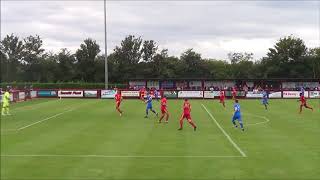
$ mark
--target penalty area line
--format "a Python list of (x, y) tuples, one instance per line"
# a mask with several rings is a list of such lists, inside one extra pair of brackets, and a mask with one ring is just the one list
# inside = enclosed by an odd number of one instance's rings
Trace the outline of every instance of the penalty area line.
[(30, 124), (22, 127), (18, 129), (17, 130), (19, 131), (27, 128), (37, 124), (51, 119), (62, 115), (66, 113), (75, 110), (73, 109), (69, 109), (69, 110), (62, 112), (46, 118), (36, 122)]
[(30, 154), (31, 155), (1, 155), (1, 157), (34, 157), (53, 158), (243, 158), (243, 156), (172, 156), (174, 155), (170, 156), (150, 155), (151, 156), (144, 155), (138, 156), (140, 155), (122, 155), (124, 156), (118, 155), (79, 155), (53, 154), (34, 155)]
[(244, 115), (247, 115), (259, 118), (266, 120), (264, 121), (251, 124), (249, 123), (250, 124), (245, 124), (245, 126), (252, 126), (261, 124), (265, 124), (271, 121), (269, 120), (271, 119), (266, 118), (268, 117), (253, 114), (248, 113), (244, 113)]
[[(16, 130), (16, 131), (20, 131), (27, 128), (40, 123), (54, 118), (62, 115), (71, 111), (73, 111), (81, 107), (91, 104), (97, 103), (99, 101), (95, 101), (92, 103), (82, 104), (73, 108), (69, 109), (65, 111), (54, 115), (38, 121), (22, 127), (17, 129)], [(13, 131), (13, 129), (10, 130)], [(51, 100), (50, 102), (52, 102)]]
[(202, 106), (211, 118), (222, 132), (233, 146), (239, 151), (242, 156), (243, 157), (247, 157), (247, 156), (241, 149), (232, 139), (226, 132), (218, 122), (208, 110), (204, 104), (201, 104)]

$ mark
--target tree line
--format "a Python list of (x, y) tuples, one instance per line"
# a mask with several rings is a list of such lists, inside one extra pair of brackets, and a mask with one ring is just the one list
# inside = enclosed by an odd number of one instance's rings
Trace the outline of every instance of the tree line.
[[(151, 40), (144, 40), (140, 37), (129, 35), (108, 55), (108, 61), (109, 81), (113, 83), (118, 83), (125, 82), (131, 78), (158, 78), (162, 79), (173, 78), (190, 78), (241, 79), (262, 78), (320, 78), (320, 47), (314, 48), (308, 48), (302, 39), (292, 36), (286, 36), (279, 39), (273, 47), (270, 47), (266, 56), (259, 59), (254, 59), (252, 53), (248, 52), (230, 52), (226, 60), (202, 58), (201, 54), (192, 49), (188, 49), (183, 52), (180, 57), (168, 55), (168, 49), (160, 49), (155, 41)], [(104, 55), (100, 53), (100, 47), (95, 40), (88, 38), (84, 40), (75, 53), (65, 48), (55, 53), (46, 51), (43, 47), (43, 40), (38, 35), (21, 38), (13, 34), (4, 37), (0, 42), (1, 74), (1, 82), (104, 82)]]

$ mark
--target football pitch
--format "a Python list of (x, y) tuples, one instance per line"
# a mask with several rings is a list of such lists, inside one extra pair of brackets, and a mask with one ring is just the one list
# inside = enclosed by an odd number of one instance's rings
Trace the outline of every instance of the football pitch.
[[(304, 109), (302, 115), (298, 114), (299, 101), (295, 100), (270, 100), (270, 106), (267, 112), (258, 100), (240, 100), (243, 117), (245, 132), (232, 126), (231, 119), (233, 113), (232, 100), (227, 100), (225, 109), (215, 100), (190, 100), (192, 107), (192, 118), (199, 128), (195, 132), (185, 120), (183, 131), (178, 131), (181, 112), (182, 100), (168, 100), (168, 109), (170, 113), (169, 123), (158, 123), (158, 118), (152, 114), (145, 120), (145, 104), (138, 100), (124, 100), (121, 107), (124, 112), (122, 118), (115, 110), (114, 100), (82, 99), (38, 99), (11, 105), (11, 116), (1, 117), (1, 179), (56, 180), (62, 180), (145, 179), (179, 179), (183, 180), (226, 179), (254, 180), (263, 179), (285, 179), (289, 180), (298, 179), (320, 179), (320, 122), (319, 99), (309, 100), (309, 104), (316, 110)], [(154, 109), (159, 112), (159, 102), (154, 101)]]

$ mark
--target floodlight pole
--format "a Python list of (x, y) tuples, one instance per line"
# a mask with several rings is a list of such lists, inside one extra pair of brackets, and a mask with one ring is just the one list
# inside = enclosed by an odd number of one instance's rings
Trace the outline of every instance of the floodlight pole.
[(108, 68), (107, 53), (107, 21), (106, 17), (107, 19), (106, 14), (106, 0), (104, 0), (104, 25), (105, 41), (105, 89), (108, 89)]

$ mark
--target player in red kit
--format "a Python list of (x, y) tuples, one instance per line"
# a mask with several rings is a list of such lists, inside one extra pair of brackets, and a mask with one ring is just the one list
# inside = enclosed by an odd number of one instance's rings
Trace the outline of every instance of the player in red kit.
[(169, 115), (169, 113), (167, 109), (167, 100), (165, 96), (163, 96), (161, 100), (161, 110), (162, 114), (159, 121), (160, 124), (162, 120), (165, 116), (166, 118), (165, 122), (168, 123)]
[(141, 99), (144, 103), (145, 101), (144, 100), (145, 92), (145, 88), (144, 87), (140, 89), (140, 101)]
[(232, 90), (232, 99), (235, 100), (237, 95), (237, 92), (235, 87), (233, 87)]
[(305, 100), (304, 94), (301, 93), (300, 96), (300, 100), (299, 101), (301, 102), (300, 107), (300, 112), (299, 113), (301, 114), (303, 106), (304, 107), (310, 109), (313, 111), (313, 108), (307, 105), (306, 98)]
[(184, 101), (183, 108), (183, 113), (180, 119), (180, 128), (177, 130), (182, 130), (183, 128), (183, 120), (186, 119), (187, 119), (187, 120), (191, 125), (194, 129), (195, 132), (197, 127), (192, 120), (191, 115), (191, 106), (188, 100), (189, 99), (185, 99)]
[(221, 102), (224, 108), (225, 106), (225, 94), (223, 90), (220, 90), (220, 104)]
[(121, 117), (122, 115), (123, 112), (120, 110), (120, 106), (122, 101), (122, 97), (120, 91), (118, 90), (116, 95), (115, 95), (116, 109), (120, 114)]

